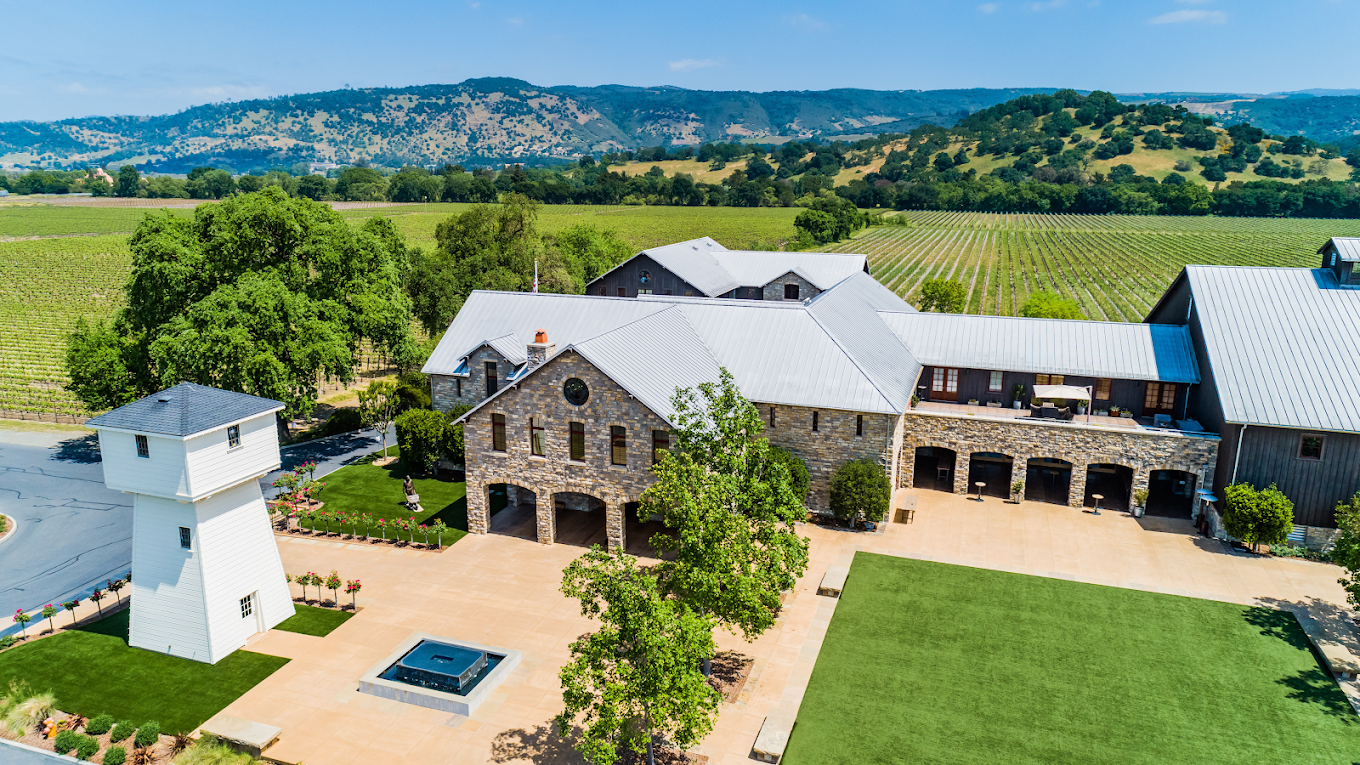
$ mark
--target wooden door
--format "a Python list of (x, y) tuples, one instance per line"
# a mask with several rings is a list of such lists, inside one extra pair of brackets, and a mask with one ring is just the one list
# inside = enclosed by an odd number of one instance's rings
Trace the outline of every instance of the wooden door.
[(1163, 414), (1174, 415), (1177, 392), (1177, 385), (1173, 383), (1166, 383), (1148, 382), (1146, 388), (1143, 409), (1144, 416), (1151, 416), (1155, 414)]
[(935, 400), (958, 401), (959, 374), (960, 370), (955, 368), (934, 367), (932, 373), (930, 399)]

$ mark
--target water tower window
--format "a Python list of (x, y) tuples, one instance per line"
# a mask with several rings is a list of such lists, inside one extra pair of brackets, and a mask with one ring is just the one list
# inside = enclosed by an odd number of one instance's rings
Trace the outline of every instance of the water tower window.
[(143, 458), (149, 458), (149, 446), (147, 437), (144, 435), (136, 435), (135, 437), (137, 456)]
[(179, 527), (179, 534), (181, 547), (184, 549), (191, 549), (191, 530), (187, 527)]
[(240, 425), (232, 425), (227, 428), (228, 443), (229, 449), (239, 447), (241, 442), (240, 435)]

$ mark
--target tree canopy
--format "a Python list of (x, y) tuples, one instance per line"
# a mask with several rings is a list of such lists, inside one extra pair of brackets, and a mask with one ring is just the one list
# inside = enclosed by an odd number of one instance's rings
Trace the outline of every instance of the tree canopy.
[(1040, 290), (1031, 294), (1022, 305), (1019, 311), (1020, 316), (1031, 318), (1044, 318), (1078, 320), (1086, 318), (1079, 306), (1075, 301), (1044, 290)]
[(920, 311), (931, 311), (949, 313), (963, 313), (966, 307), (967, 291), (960, 281), (939, 278), (927, 280), (922, 286), (918, 307)]
[(1250, 484), (1240, 483), (1225, 487), (1224, 492), (1226, 503), (1222, 518), (1227, 533), (1249, 545), (1268, 544), (1279, 544), (1285, 541), (1293, 526), (1293, 503), (1272, 484), (1264, 490), (1258, 490)]
[(66, 359), (72, 390), (91, 410), (109, 409), (185, 380), (280, 400), (285, 404), (284, 418), (305, 414), (314, 407), (321, 378), (351, 381), (364, 340), (399, 366), (414, 361), (410, 303), (402, 289), (407, 257), (403, 241), (389, 220), (376, 217), (354, 228), (327, 206), (290, 197), (276, 187), (230, 198), (219, 204), (201, 205), (189, 219), (162, 212), (148, 214), (131, 235), (132, 271), (124, 289), (127, 304), (109, 324), (79, 324), (68, 340)]

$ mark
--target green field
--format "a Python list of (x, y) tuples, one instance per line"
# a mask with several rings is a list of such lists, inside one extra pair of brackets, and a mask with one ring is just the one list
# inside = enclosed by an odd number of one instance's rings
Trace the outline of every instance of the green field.
[(1360, 236), (1360, 220), (1231, 218), (1156, 216), (1106, 216), (906, 211), (897, 214), (910, 225), (874, 227), (827, 249), (867, 254), (874, 277), (913, 303), (925, 279), (946, 278), (961, 281), (969, 291), (968, 314), (1014, 315), (1030, 293), (1044, 288), (1074, 298), (1090, 319), (1139, 322), (1186, 264), (1316, 267), (1321, 262), (1315, 253), (1331, 236)]
[(1211, 763), (1350, 764), (1360, 750), (1360, 719), (1314, 653), (1293, 614), (1268, 609), (871, 554), (858, 553), (820, 652), (783, 761), (789, 765), (824, 763), (1005, 763), (1011, 765)]
[[(0, 238), (42, 236), (61, 236), (65, 235), (130, 233), (150, 210), (145, 208), (36, 204), (22, 205), (0, 205)], [(173, 214), (187, 217), (193, 211), (183, 208), (170, 209)]]

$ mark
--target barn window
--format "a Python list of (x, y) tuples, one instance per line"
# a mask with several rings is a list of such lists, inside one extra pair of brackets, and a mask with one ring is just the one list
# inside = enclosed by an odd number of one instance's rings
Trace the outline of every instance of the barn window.
[(497, 368), (496, 362), (490, 361), (484, 364), (486, 379), (486, 396), (489, 397), (497, 392), (498, 387)]
[(771, 406), (768, 410), (768, 419), (770, 428), (774, 428), (776, 425), (776, 412), (775, 407)]
[(815, 411), (812, 414), (812, 420), (811, 424), (813, 432), (819, 432), (819, 412)]
[(545, 456), (544, 430), (542, 418), (530, 417), (529, 422), (531, 454), (535, 456)]
[(669, 432), (665, 430), (653, 430), (652, 433), (653, 446), (652, 451), (652, 460), (653, 464), (659, 463), (664, 452), (669, 451), (670, 445)]
[(141, 458), (149, 458), (149, 446), (147, 437), (144, 435), (136, 435), (135, 437), (137, 456)]
[(239, 447), (241, 442), (240, 435), (240, 425), (232, 425), (227, 428), (228, 445), (229, 449)]
[(856, 436), (863, 436), (863, 431), (864, 419), (863, 415), (857, 415), (856, 426)]
[(1324, 436), (1315, 434), (1305, 434), (1301, 436), (1298, 457), (1307, 460), (1321, 460), (1323, 451)]
[(784, 284), (784, 300), (798, 300), (800, 297), (800, 287), (797, 283)]
[(181, 547), (184, 549), (191, 549), (191, 530), (187, 527), (179, 527), (179, 535)]
[(502, 452), (506, 452), (505, 416), (502, 414), (492, 414), (492, 445), (493, 451)]
[(990, 371), (989, 380), (988, 393), (998, 393), (1002, 391), (1003, 379), (1003, 373), (1000, 371)]
[(611, 464), (616, 465), (626, 465), (626, 431), (624, 427), (620, 426), (611, 426)]
[(1109, 400), (1111, 392), (1112, 380), (1108, 378), (1100, 378), (1096, 380), (1095, 391), (1095, 398), (1098, 400)]
[(569, 425), (569, 459), (576, 461), (584, 461), (585, 457), (585, 436), (584, 423), (578, 422), (571, 422)]

